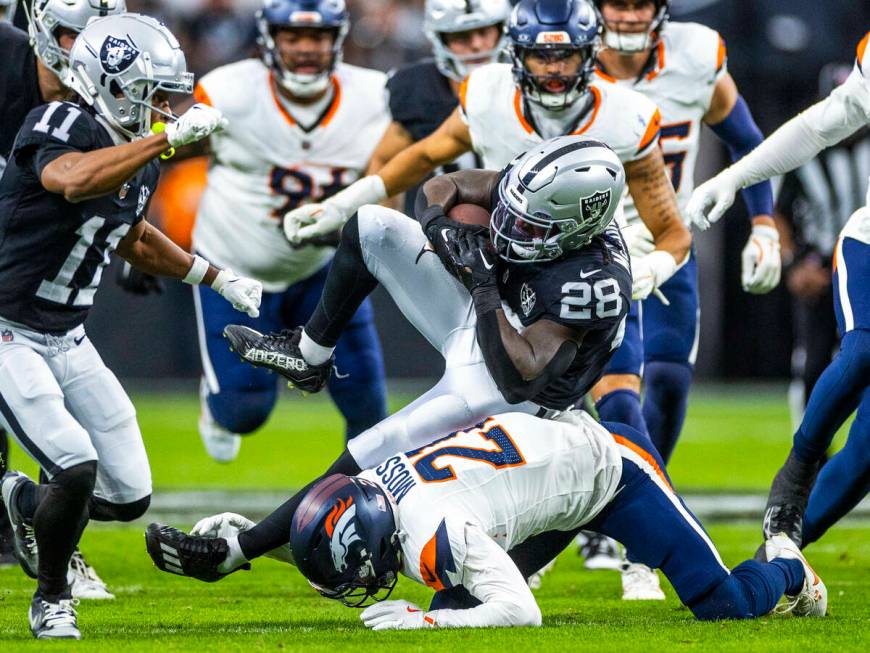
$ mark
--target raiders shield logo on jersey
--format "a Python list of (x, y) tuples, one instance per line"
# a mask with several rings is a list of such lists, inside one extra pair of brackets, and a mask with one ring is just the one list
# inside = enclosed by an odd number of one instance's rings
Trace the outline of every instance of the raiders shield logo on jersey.
[(520, 295), (521, 306), (524, 316), (528, 316), (533, 309), (536, 302), (536, 292), (526, 283), (524, 283), (521, 288)]
[(589, 196), (580, 198), (581, 215), (585, 221), (592, 221), (596, 220), (608, 210), (611, 200), (611, 189), (604, 191), (599, 191)]
[(100, 59), (103, 69), (110, 74), (117, 74), (125, 70), (130, 67), (140, 52), (127, 40), (109, 36), (104, 42), (101, 48), (100, 55)]

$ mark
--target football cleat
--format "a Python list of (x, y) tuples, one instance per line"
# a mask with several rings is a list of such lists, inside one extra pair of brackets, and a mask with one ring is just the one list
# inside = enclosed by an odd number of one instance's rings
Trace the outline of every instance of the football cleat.
[(70, 586), (73, 598), (89, 600), (112, 600), (116, 597), (109, 591), (105, 583), (98, 575), (93, 567), (87, 563), (80, 550), (76, 548), (71, 558), (66, 580)]
[(803, 507), (795, 504), (773, 504), (767, 506), (764, 516), (762, 529), (765, 541), (779, 534), (783, 534), (799, 547), (802, 541)]
[(802, 542), (803, 515), (818, 471), (818, 463), (804, 463), (798, 460), (792, 449), (783, 465), (778, 471), (771, 486), (763, 522), (763, 537), (765, 541), (780, 533), (785, 533), (799, 548)]
[(584, 567), (589, 570), (620, 570), (622, 562), (618, 544), (612, 538), (593, 532), (584, 531), (577, 535), (575, 542), (578, 547), (578, 554), (584, 558)]
[(825, 585), (809, 564), (797, 545), (786, 534), (780, 533), (766, 540), (765, 544), (766, 556), (769, 561), (777, 558), (798, 560), (802, 564), (805, 578), (802, 589), (796, 596), (786, 596), (786, 603), (777, 607), (775, 611), (779, 613), (790, 612), (796, 616), (825, 616), (827, 608), (827, 590)]
[(334, 358), (330, 357), (328, 361), (320, 365), (311, 365), (305, 361), (299, 348), (299, 343), (303, 328), (287, 329), (275, 334), (262, 334), (253, 329), (238, 325), (229, 325), (223, 330), (224, 335), (230, 342), (230, 348), (240, 355), (242, 359), (257, 367), (261, 367), (276, 372), (288, 380), (288, 387), (296, 388), (306, 393), (316, 393), (323, 389), (331, 373)]
[(539, 590), (542, 585), (543, 577), (548, 573), (554, 569), (557, 560), (554, 558), (538, 571), (530, 575), (527, 579), (527, 583), (530, 589), (535, 590)]
[(623, 595), (623, 600), (664, 600), (665, 596), (661, 588), (657, 572), (644, 564), (625, 561), (621, 564)]
[(77, 626), (77, 615), (74, 607), (77, 601), (71, 598), (68, 594), (64, 597), (59, 598), (57, 602), (50, 602), (43, 599), (38, 592), (34, 595), (29, 612), (29, 620), (32, 633), (38, 639), (81, 639), (81, 634)]
[(228, 573), (219, 572), (219, 565), (224, 562), (230, 549), (224, 538), (212, 538), (190, 535), (178, 529), (152, 522), (145, 531), (146, 548), (155, 565), (160, 569), (167, 572), (190, 577), (206, 582), (215, 582), (240, 569), (251, 569), (251, 565), (247, 563)]
[(10, 524), (6, 510), (0, 507), (0, 569), (14, 566), (18, 564), (17, 557), (15, 556), (14, 543), (14, 533)]
[(16, 558), (24, 572), (33, 579), (37, 578), (38, 562), (38, 552), (32, 519), (23, 515), (18, 508), (17, 501), (22, 489), (33, 482), (28, 476), (20, 472), (10, 471), (4, 475), (0, 484), (0, 491), (13, 532), (13, 546)]
[(242, 437), (223, 428), (214, 419), (207, 403), (208, 389), (204, 377), (200, 384), (200, 396), (201, 410), (198, 425), (199, 434), (209, 456), (217, 462), (225, 464), (234, 461), (239, 454)]

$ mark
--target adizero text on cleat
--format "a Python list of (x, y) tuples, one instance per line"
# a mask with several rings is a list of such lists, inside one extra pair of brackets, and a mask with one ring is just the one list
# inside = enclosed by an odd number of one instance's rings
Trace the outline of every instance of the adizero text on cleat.
[[(167, 572), (190, 577), (206, 582), (215, 582), (233, 572), (225, 573), (219, 571), (219, 565), (226, 559), (229, 549), (227, 542), (222, 538), (212, 538), (190, 535), (178, 529), (152, 522), (145, 531), (146, 548), (155, 565), (160, 569)], [(250, 569), (250, 564), (246, 564), (233, 571), (240, 569)]]
[(302, 332), (302, 326), (272, 334), (262, 334), (251, 328), (239, 325), (230, 325), (224, 328), (224, 336), (229, 340), (232, 350), (239, 354), (242, 359), (257, 367), (268, 369), (277, 373), (287, 379), (291, 387), (310, 393), (316, 393), (323, 389), (330, 375), (333, 364), (333, 358), (320, 365), (311, 365), (305, 361), (299, 348), (299, 343)]

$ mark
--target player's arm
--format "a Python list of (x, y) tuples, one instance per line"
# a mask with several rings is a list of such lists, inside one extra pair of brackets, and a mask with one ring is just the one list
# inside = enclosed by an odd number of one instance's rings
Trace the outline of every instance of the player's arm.
[(368, 165), (367, 172), (368, 175), (375, 174), (383, 168), (387, 163), (401, 152), (414, 144), (413, 138), (400, 122), (392, 121), (374, 151)]
[(206, 284), (219, 293), (237, 309), (254, 317), (258, 317), (262, 288), (260, 282), (235, 275), (231, 270), (221, 270), (211, 265), (202, 258), (184, 251), (155, 227), (146, 221), (142, 220), (134, 226), (120, 242), (116, 251), (121, 257), (140, 270), (146, 273), (180, 279), (189, 284)]
[[(742, 257), (742, 285), (746, 291), (758, 294), (770, 292), (778, 283), (781, 275), (781, 262), (779, 236), (773, 217), (773, 196), (770, 182), (765, 180), (742, 189), (742, 193), (753, 227)], [(758, 146), (763, 140), (763, 135), (754, 120), (747, 104), (740, 94), (732, 77), (726, 73), (716, 83), (708, 112), (704, 117), (705, 122), (728, 148), (732, 161), (738, 161)]]
[(651, 151), (641, 158), (625, 164), (627, 185), (639, 215), (652, 235), (656, 249), (646, 256), (632, 260), (633, 299), (643, 299), (668, 280), (687, 259), (691, 245), (691, 235), (683, 223), (672, 183), (667, 175), (663, 156), (659, 147), (652, 147)]
[(465, 528), (465, 540), (466, 552), (462, 565), (462, 584), (481, 604), (465, 609), (443, 609), (425, 612), (403, 601), (388, 601), (371, 606), (362, 612), (360, 616), (366, 626), (377, 630), (437, 627), (507, 627), (540, 626), (542, 622), (541, 612), (525, 580), (506, 552), (497, 545), (479, 526), (467, 524)]
[(300, 245), (308, 240), (337, 231), (362, 205), (379, 203), (389, 197), (405, 191), (418, 184), (439, 166), (451, 162), (471, 149), (471, 137), (467, 126), (462, 119), (457, 108), (433, 134), (402, 151), (377, 172), (362, 179), (320, 204), (305, 205), (288, 213), (284, 221), (284, 232), (291, 244)]

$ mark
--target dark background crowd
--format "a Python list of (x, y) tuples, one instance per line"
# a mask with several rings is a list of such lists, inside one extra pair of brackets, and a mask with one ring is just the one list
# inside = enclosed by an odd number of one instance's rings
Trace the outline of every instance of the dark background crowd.
[[(870, 26), (870, 2), (855, 0), (673, 0), (672, 19), (701, 22), (719, 31), (727, 43), (729, 68), (765, 135), (819, 97), (819, 71), (830, 62), (853, 63), (857, 43)], [(740, 200), (721, 225), (697, 237), (701, 275), (702, 327), (698, 374), (708, 378), (788, 377), (793, 340), (792, 307), (786, 281), (770, 295), (752, 297), (740, 289), (740, 253), (750, 229)], [(141, 378), (173, 378), (199, 375), (199, 363), (190, 291), (180, 284), (168, 284), (163, 296), (134, 298), (117, 289), (108, 274), (88, 328), (110, 366), (123, 376)], [(218, 66), (256, 54), (254, 13), (260, 0), (127, 0), (128, 8), (162, 18), (178, 37), (187, 55), (189, 68), (199, 76)], [(422, 30), (423, 0), (348, 0), (353, 23), (345, 48), (346, 62), (387, 70), (428, 55), (429, 47)], [(439, 374), (439, 356), (409, 328), (384, 294), (376, 297), (381, 338), (391, 344), (384, 349), (389, 377), (424, 377)], [(728, 161), (724, 149), (707, 133), (699, 161), (696, 184), (718, 171)], [(163, 206), (153, 217), (155, 221), (170, 220), (171, 207)]]

